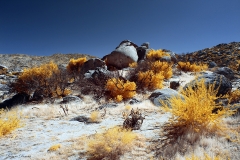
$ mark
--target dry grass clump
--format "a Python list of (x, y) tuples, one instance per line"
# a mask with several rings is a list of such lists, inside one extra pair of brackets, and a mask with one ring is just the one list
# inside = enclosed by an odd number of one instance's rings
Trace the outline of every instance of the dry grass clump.
[(150, 64), (151, 71), (152, 69), (155, 73), (159, 73), (161, 72), (165, 79), (167, 79), (171, 78), (173, 74), (172, 69), (172, 64), (167, 62), (156, 61)]
[(157, 89), (161, 89), (163, 87), (163, 83), (164, 77), (162, 73), (163, 72), (157, 73), (155, 73), (151, 70), (149, 70), (145, 72), (139, 72), (138, 74), (138, 78), (137, 83), (138, 81), (138, 86), (149, 89), (150, 90)]
[(56, 144), (52, 146), (47, 150), (50, 151), (54, 151), (58, 150), (61, 146), (60, 144)]
[(71, 73), (73, 74), (73, 75), (75, 79), (76, 74), (80, 72), (82, 66), (87, 60), (85, 56), (84, 58), (72, 59), (71, 58), (67, 66), (67, 70)]
[(18, 115), (19, 113), (15, 110), (8, 111), (1, 109), (0, 112), (0, 137), (10, 133), (17, 128), (21, 127), (21, 123), (20, 116)]
[(240, 98), (240, 90), (238, 89), (236, 90), (235, 90), (229, 93), (228, 96), (227, 96), (230, 102), (231, 103), (235, 103), (239, 102)]
[(157, 50), (150, 50), (147, 55), (146, 54), (147, 59), (154, 61), (158, 60), (165, 56), (170, 56), (168, 53), (161, 49)]
[(106, 159), (110, 160), (114, 159), (115, 160), (119, 159), (121, 155), (122, 155), (126, 152), (131, 150), (132, 144), (136, 137), (136, 134), (130, 131), (122, 129), (121, 127), (114, 127), (109, 129), (105, 132), (103, 133), (98, 133), (93, 136), (88, 142), (87, 147), (87, 156), (88, 154), (90, 160), (99, 160)]
[(115, 99), (115, 100), (119, 102), (123, 99), (125, 99), (132, 98), (136, 93), (136, 86), (135, 82), (125, 81), (118, 78), (111, 78), (109, 79), (108, 79), (105, 88), (106, 86), (107, 91), (111, 92), (110, 93), (110, 96)]
[(198, 65), (194, 63), (192, 64), (189, 62), (178, 62), (178, 64), (177, 68), (183, 71), (188, 72), (188, 71), (193, 72), (198, 72), (204, 70), (205, 70), (209, 67), (205, 64), (202, 64)]
[[(171, 145), (184, 145), (186, 139), (190, 145), (190, 146), (196, 144), (199, 140), (201, 136), (206, 135), (217, 135), (228, 136), (228, 133), (230, 133), (230, 129), (228, 128), (226, 123), (223, 121), (225, 117), (232, 115), (235, 112), (229, 108), (231, 107), (221, 107), (220, 104), (216, 104), (215, 101), (218, 97), (216, 96), (217, 92), (214, 88), (214, 85), (206, 86), (203, 79), (198, 82), (197, 86), (193, 91), (192, 86), (181, 92), (184, 98), (178, 97), (174, 97), (169, 99), (167, 103), (162, 101), (163, 110), (169, 112), (173, 115), (169, 120), (163, 127), (163, 138), (160, 140), (164, 147)], [(212, 111), (216, 108), (222, 108), (215, 113)], [(185, 153), (187, 150), (182, 150), (181, 152)], [(170, 103), (171, 107), (167, 104)]]
[(100, 113), (97, 111), (93, 111), (90, 116), (90, 122), (94, 123), (99, 122), (100, 118)]

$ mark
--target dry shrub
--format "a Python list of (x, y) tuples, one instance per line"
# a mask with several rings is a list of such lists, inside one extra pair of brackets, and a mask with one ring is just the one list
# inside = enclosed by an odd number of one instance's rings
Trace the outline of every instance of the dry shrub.
[(193, 72), (198, 72), (204, 70), (205, 70), (209, 67), (205, 64), (202, 64), (198, 65), (194, 63), (192, 64), (189, 62), (178, 62), (178, 64), (177, 68), (183, 71), (188, 72), (188, 71)]
[(170, 56), (168, 53), (161, 49), (157, 50), (150, 50), (147, 55), (147, 57), (146, 55), (147, 59), (152, 60), (150, 61), (155, 61), (160, 59), (165, 56)]
[(104, 159), (111, 160), (116, 160), (121, 158), (119, 157), (125, 153), (125, 152), (130, 151), (134, 140), (135, 140), (136, 136), (136, 134), (130, 131), (123, 129), (119, 127), (114, 127), (109, 129), (103, 133), (98, 133), (93, 136), (88, 142), (87, 147), (87, 156), (88, 154), (90, 160), (100, 160)]
[(90, 122), (94, 123), (99, 122), (100, 118), (100, 113), (97, 111), (93, 111), (90, 116)]
[[(215, 135), (228, 136), (230, 130), (227, 126), (227, 124), (223, 121), (225, 117), (232, 115), (235, 112), (229, 108), (231, 107), (223, 107), (215, 103), (215, 101), (218, 97), (216, 96), (217, 92), (214, 88), (214, 84), (208, 86), (207, 88), (206, 86), (203, 79), (198, 82), (197, 86), (194, 90), (190, 87), (182, 91), (183, 98), (179, 97), (174, 97), (170, 99), (166, 102), (162, 101), (163, 110), (171, 113), (172, 115), (168, 122), (164, 124), (163, 129), (163, 137), (161, 140), (162, 148), (171, 145), (178, 145), (178, 150), (182, 149), (185, 143), (187, 143), (193, 146), (197, 143), (202, 135)], [(216, 108), (222, 108), (215, 113), (212, 112)], [(188, 150), (182, 150), (183, 153)], [(170, 108), (168, 104), (170, 104)]]
[(52, 146), (47, 150), (50, 151), (54, 151), (58, 150), (61, 146), (60, 144), (56, 144)]
[(18, 114), (19, 114), (16, 110), (6, 111), (2, 109), (0, 111), (0, 137), (10, 133), (17, 128), (21, 127), (21, 122), (20, 118)]
[(171, 78), (173, 74), (172, 69), (172, 64), (171, 64), (167, 62), (156, 61), (152, 63), (151, 64), (150, 66), (151, 70), (152, 70), (156, 73), (158, 73), (162, 72), (162, 76), (163, 75), (165, 79), (167, 79)]
[(130, 63), (129, 66), (129, 67), (134, 68), (138, 67), (137, 66), (137, 62), (132, 62), (134, 63)]
[(30, 94), (36, 90), (39, 89), (44, 90), (44, 92), (48, 92), (47, 88), (50, 84), (47, 83), (47, 80), (56, 72), (58, 72), (58, 67), (55, 63), (51, 62), (47, 64), (44, 64), (38, 67), (34, 67), (29, 69), (24, 69), (24, 70), (18, 78), (15, 85), (14, 86), (14, 90), (19, 93), (23, 92), (24, 93)]
[(147, 89), (151, 90), (155, 89), (159, 89), (163, 87), (163, 83), (164, 77), (162, 73), (163, 72), (157, 73), (156, 74), (151, 70), (149, 70), (145, 72), (140, 72), (138, 73), (138, 77), (137, 82), (139, 87), (147, 88)]
[(67, 69), (73, 76), (75, 79), (77, 76), (77, 74), (79, 74), (81, 70), (82, 65), (87, 61), (86, 57), (82, 58), (74, 59), (70, 59), (70, 60), (67, 66)]
[(131, 98), (136, 94), (136, 86), (135, 82), (133, 82), (122, 80), (118, 78), (111, 78), (107, 80), (106, 86), (105, 86), (108, 91), (110, 92), (110, 96), (114, 98), (114, 99), (118, 98), (118, 99), (120, 98), (119, 95), (122, 96), (122, 99), (126, 99)]
[(231, 102), (229, 103), (235, 103), (239, 102), (240, 98), (240, 91), (238, 88), (237, 90), (230, 92), (227, 97), (228, 97), (229, 101)]

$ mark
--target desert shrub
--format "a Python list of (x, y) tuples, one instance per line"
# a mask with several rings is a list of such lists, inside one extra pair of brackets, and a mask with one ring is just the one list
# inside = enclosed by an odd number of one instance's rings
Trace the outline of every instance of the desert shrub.
[(56, 144), (52, 146), (47, 150), (50, 151), (54, 151), (58, 150), (61, 146), (60, 144)]
[(146, 56), (147, 58), (148, 59), (152, 61), (155, 61), (160, 59), (165, 56), (170, 56), (168, 53), (161, 49), (157, 50), (150, 50)]
[(94, 123), (99, 122), (100, 118), (100, 113), (97, 111), (93, 111), (90, 116), (90, 122)]
[(240, 98), (240, 90), (238, 89), (236, 90), (235, 90), (231, 92), (227, 95), (228, 100), (229, 98), (230, 103), (235, 103), (239, 102)]
[(145, 72), (141, 72), (141, 70), (138, 74), (138, 76), (137, 83), (139, 87), (141, 87), (146, 88), (151, 90), (155, 89), (159, 89), (163, 87), (163, 83), (164, 77), (162, 73), (163, 72), (158, 73), (154, 73), (154, 71), (150, 70), (149, 70)]
[(171, 78), (173, 73), (172, 70), (172, 64), (167, 62), (156, 61), (152, 63), (151, 63), (150, 67), (152, 71), (153, 70), (155, 73), (159, 73), (162, 72), (162, 76), (163, 75), (165, 79), (167, 79)]
[(137, 66), (137, 62), (132, 62), (134, 63), (130, 63), (129, 66), (129, 67), (134, 68), (138, 67)]
[(13, 90), (19, 93), (23, 92), (24, 93), (30, 94), (36, 91), (37, 90), (41, 90), (41, 92), (45, 95), (50, 94), (50, 92), (48, 89), (50, 86), (49, 82), (48, 84), (48, 80), (54, 73), (58, 72), (58, 67), (55, 63), (51, 62), (47, 64), (44, 64), (38, 67), (34, 67), (29, 69), (24, 69), (24, 70), (19, 76), (17, 80), (13, 85)]
[(114, 99), (119, 98), (121, 98), (118, 96), (122, 96), (122, 99), (126, 99), (131, 98), (136, 94), (136, 86), (135, 82), (133, 82), (122, 80), (119, 78), (111, 78), (107, 80), (106, 87), (107, 91), (111, 92), (110, 93), (110, 96), (114, 98)]
[(66, 69), (59, 69), (57, 65), (55, 63), (51, 62), (50, 63), (41, 65), (41, 66), (28, 69), (24, 69), (23, 73), (21, 73), (16, 81), (11, 85), (12, 89), (12, 91), (19, 93), (25, 93), (29, 95), (33, 93), (39, 95), (41, 95), (45, 97), (54, 97), (65, 96), (71, 93), (70, 89), (68, 87), (67, 89), (69, 77), (68, 76)]
[(189, 71), (194, 72), (198, 72), (204, 70), (206, 70), (208, 68), (206, 64), (202, 64), (198, 65), (194, 63), (192, 64), (189, 62), (178, 62), (178, 64), (177, 68), (183, 71), (187, 72)]
[(67, 66), (67, 69), (73, 76), (75, 79), (77, 76), (77, 74), (79, 74), (81, 70), (82, 65), (87, 61), (86, 57), (82, 58), (74, 59), (70, 59), (70, 60)]
[(2, 109), (0, 111), (0, 137), (10, 133), (17, 128), (21, 127), (21, 121), (19, 116), (16, 110), (7, 111)]
[(101, 159), (115, 160), (119, 159), (121, 155), (130, 150), (134, 141), (136, 137), (136, 134), (128, 130), (123, 129), (119, 127), (114, 127), (109, 129), (103, 133), (98, 133), (93, 136), (88, 142), (87, 147), (87, 154), (89, 155), (89, 159), (92, 160), (103, 160)]
[[(164, 110), (171, 113), (173, 117), (169, 121), (165, 126), (165, 130), (167, 135), (176, 136), (175, 138), (179, 138), (177, 136), (180, 136), (188, 132), (201, 134), (208, 133), (219, 133), (227, 129), (223, 120), (226, 116), (232, 115), (235, 112), (229, 108), (231, 107), (223, 107), (219, 104), (214, 102), (218, 97), (216, 96), (217, 92), (214, 88), (213, 84), (208, 86), (207, 88), (204, 82), (204, 78), (200, 81), (196, 83), (198, 87), (194, 89), (191, 86), (181, 92), (184, 98), (180, 97), (174, 97), (168, 100), (168, 102), (171, 106), (171, 107), (166, 103), (162, 101), (163, 109)], [(215, 113), (212, 111), (217, 108), (222, 108)]]

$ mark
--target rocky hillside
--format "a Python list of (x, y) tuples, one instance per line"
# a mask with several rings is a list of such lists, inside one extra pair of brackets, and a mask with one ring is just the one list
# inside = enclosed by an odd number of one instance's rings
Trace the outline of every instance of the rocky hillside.
[(225, 43), (219, 44), (215, 46), (210, 48), (206, 48), (201, 50), (186, 54), (180, 55), (177, 56), (178, 60), (181, 61), (200, 62), (206, 63), (209, 64), (213, 63), (219, 67), (225, 67), (227, 66), (235, 70), (239, 70), (240, 56), (240, 42), (232, 42), (230, 43)]
[(75, 59), (82, 57), (87, 57), (87, 59), (94, 58), (94, 56), (92, 56), (84, 54), (77, 54), (79, 53), (73, 54), (61, 54), (57, 53), (50, 56), (34, 56), (23, 54), (0, 54), (0, 65), (6, 66), (8, 69), (8, 71), (20, 71), (24, 68), (30, 68), (34, 66), (38, 66), (45, 63), (52, 61), (57, 64), (60, 65), (60, 64), (64, 65), (68, 63), (70, 59), (74, 58)]

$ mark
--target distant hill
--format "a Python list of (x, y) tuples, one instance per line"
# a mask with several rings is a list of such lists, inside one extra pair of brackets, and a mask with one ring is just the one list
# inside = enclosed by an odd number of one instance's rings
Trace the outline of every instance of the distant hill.
[(232, 42), (230, 43), (225, 43), (219, 44), (215, 46), (210, 48), (206, 48), (201, 50), (186, 54), (181, 55), (177, 55), (177, 59), (180, 61), (200, 62), (204, 63), (208, 63), (212, 61), (214, 62), (220, 67), (228, 66), (233, 68), (238, 66), (240, 63), (240, 42)]
[(66, 65), (69, 61), (69, 60), (73, 58), (76, 59), (82, 57), (87, 57), (87, 59), (93, 58), (97, 58), (96, 57), (84, 54), (78, 54), (80, 53), (72, 54), (64, 54), (59, 53), (49, 56), (34, 56), (23, 54), (0, 54), (0, 64), (5, 66), (9, 68), (8, 69), (9, 71), (14, 70), (20, 70), (24, 68), (29, 68), (34, 66), (38, 66), (42, 64), (47, 63), (51, 61), (55, 62), (56, 64), (61, 65), (59, 64)]

